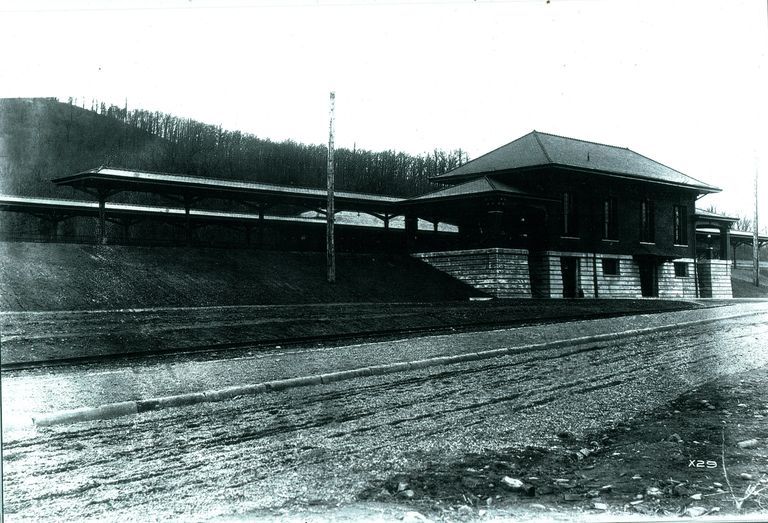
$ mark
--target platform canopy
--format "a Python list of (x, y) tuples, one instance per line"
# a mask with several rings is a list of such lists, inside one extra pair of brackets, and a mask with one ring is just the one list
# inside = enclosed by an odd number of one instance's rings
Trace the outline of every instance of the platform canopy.
[[(57, 221), (71, 217), (99, 217), (99, 204), (95, 202), (75, 200), (23, 197), (7, 195), (0, 195), (0, 210), (4, 211), (31, 214), (47, 220)], [(108, 213), (108, 221), (130, 220), (135, 222), (150, 218), (160, 218), (166, 221), (182, 221), (186, 219), (185, 209), (169, 207), (138, 205), (107, 202), (105, 206)], [(256, 223), (260, 218), (258, 214), (241, 213), (205, 210), (190, 210), (190, 217), (193, 221), (205, 223), (238, 224), (251, 222)], [(312, 223), (320, 221), (316, 219), (284, 216), (265, 216), (266, 221), (292, 221)]]
[[(145, 192), (183, 201), (198, 200), (207, 198), (235, 201), (262, 207), (269, 207), (277, 205), (290, 205), (310, 209), (324, 209), (327, 202), (327, 192), (323, 189), (287, 186), (239, 180), (218, 179), (184, 175), (131, 170), (108, 167), (100, 167), (53, 180), (58, 186), (69, 186), (96, 195), (102, 200), (120, 192)], [(340, 210), (347, 210), (371, 213), (382, 213), (391, 212), (393, 204), (402, 201), (401, 198), (361, 193), (335, 191), (335, 209)]]
[(488, 177), (483, 177), (429, 193), (403, 201), (399, 205), (404, 209), (414, 209), (416, 214), (436, 217), (449, 222), (466, 215), (478, 212), (485, 213), (489, 208), (493, 209), (506, 206), (544, 210), (544, 203), (550, 201), (560, 201), (555, 199), (536, 195), (505, 183)]

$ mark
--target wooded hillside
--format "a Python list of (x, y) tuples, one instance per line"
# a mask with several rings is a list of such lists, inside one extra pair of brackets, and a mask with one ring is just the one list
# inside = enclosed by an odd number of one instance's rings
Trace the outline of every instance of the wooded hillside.
[[(249, 134), (162, 113), (116, 107), (93, 101), (88, 108), (52, 99), (1, 99), (0, 104), (0, 192), (18, 195), (62, 197), (61, 190), (50, 183), (50, 179), (104, 165), (165, 172), (257, 181), (298, 186), (325, 187), (327, 147), (323, 145), (307, 145), (289, 141), (278, 143)], [(420, 194), (435, 188), (427, 179), (454, 168), (467, 161), (467, 155), (460, 150), (447, 152), (441, 151), (416, 156), (390, 151), (347, 150), (342, 148), (335, 152), (337, 189), (403, 196)]]

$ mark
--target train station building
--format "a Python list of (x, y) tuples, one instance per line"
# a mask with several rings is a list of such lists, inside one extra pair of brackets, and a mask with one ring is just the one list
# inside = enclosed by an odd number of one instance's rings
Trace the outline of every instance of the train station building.
[[(581, 297), (620, 298), (652, 297), (669, 298), (731, 297), (730, 258), (737, 243), (752, 241), (729, 230), (736, 219), (695, 209), (698, 198), (721, 190), (630, 150), (622, 148), (534, 131), (432, 180), (439, 188), (411, 199), (340, 191), (335, 194), (335, 212), (370, 216), (374, 223), (340, 226), (341, 248), (360, 251), (403, 251), (494, 297), (575, 298)], [(146, 220), (163, 220), (182, 233), (176, 238), (189, 245), (196, 244), (196, 230), (220, 226), (243, 236), (243, 244), (254, 248), (323, 250), (323, 221), (327, 198), (326, 190), (101, 167), (53, 180), (55, 184), (92, 196), (86, 201), (0, 196), (0, 210), (35, 216), (49, 225), (50, 241), (58, 241), (58, 224), (73, 218), (96, 220), (96, 243), (136, 241), (132, 228)], [(129, 205), (111, 200), (120, 193), (144, 193), (168, 202), (169, 207)]]

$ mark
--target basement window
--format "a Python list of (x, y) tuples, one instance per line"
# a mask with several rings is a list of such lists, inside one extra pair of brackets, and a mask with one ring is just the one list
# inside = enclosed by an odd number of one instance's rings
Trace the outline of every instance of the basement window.
[(678, 277), (687, 277), (688, 275), (688, 264), (684, 262), (675, 262), (674, 264), (675, 276)]
[(610, 258), (602, 258), (602, 264), (603, 274), (612, 276), (619, 275), (619, 260)]

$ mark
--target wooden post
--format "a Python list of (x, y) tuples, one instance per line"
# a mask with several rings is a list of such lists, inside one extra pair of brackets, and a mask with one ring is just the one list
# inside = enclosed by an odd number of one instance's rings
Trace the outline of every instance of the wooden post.
[(329, 136), (327, 171), (327, 206), (326, 210), (327, 222), (327, 281), (331, 283), (335, 282), (335, 256), (334, 233), (334, 138), (335, 124), (334, 120), (335, 102), (335, 92), (330, 92), (330, 113)]
[(264, 205), (260, 205), (258, 209), (258, 213), (257, 240), (257, 246), (260, 250), (264, 248), (264, 230), (265, 226), (264, 213), (265, 210)]
[(190, 217), (191, 201), (191, 196), (185, 195), (183, 199), (185, 214), (185, 244), (190, 247), (192, 240)]
[(753, 249), (754, 283), (755, 287), (759, 287), (759, 256), (758, 211), (758, 171), (756, 167), (755, 171), (754, 186), (755, 196), (754, 194), (755, 201), (754, 212)]
[(98, 195), (99, 201), (99, 224), (98, 243), (102, 245), (106, 244), (105, 214), (105, 204), (107, 196), (105, 191), (99, 191)]

